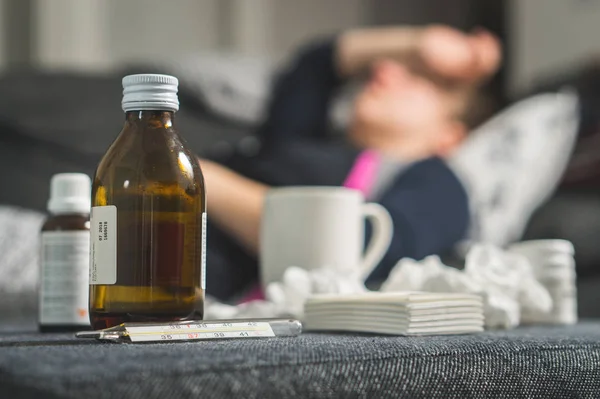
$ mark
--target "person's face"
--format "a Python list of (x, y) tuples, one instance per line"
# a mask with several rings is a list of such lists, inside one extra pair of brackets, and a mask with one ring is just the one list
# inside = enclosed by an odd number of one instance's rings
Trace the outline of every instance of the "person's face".
[[(410, 71), (398, 62), (391, 60), (381, 60), (373, 65), (370, 77), (363, 90), (358, 96), (354, 105), (354, 124), (359, 127), (356, 134), (362, 134), (361, 130), (370, 134), (384, 135), (394, 140), (389, 140), (390, 145), (403, 145), (416, 146), (424, 150), (432, 151), (432, 155), (440, 155), (447, 150), (447, 144), (458, 142), (457, 134), (465, 133), (457, 129), (459, 122), (455, 119), (458, 101), (455, 94), (426, 78)], [(370, 138), (362, 137), (363, 141)]]

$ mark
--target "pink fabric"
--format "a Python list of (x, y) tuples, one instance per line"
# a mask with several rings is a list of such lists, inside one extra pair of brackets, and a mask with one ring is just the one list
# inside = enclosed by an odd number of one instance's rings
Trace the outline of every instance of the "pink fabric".
[(240, 304), (257, 300), (264, 300), (265, 298), (264, 293), (260, 285), (256, 285), (240, 302)]
[(361, 191), (366, 198), (370, 194), (376, 175), (380, 160), (379, 156), (373, 151), (367, 151), (362, 152), (357, 158), (352, 168), (343, 185), (344, 187)]

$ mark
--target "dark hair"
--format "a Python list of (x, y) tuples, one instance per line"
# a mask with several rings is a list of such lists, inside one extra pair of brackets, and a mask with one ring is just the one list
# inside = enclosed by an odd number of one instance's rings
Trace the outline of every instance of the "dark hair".
[(458, 113), (458, 117), (465, 125), (469, 133), (470, 132), (485, 122), (495, 114), (498, 110), (499, 106), (492, 96), (487, 91), (484, 86), (477, 88), (468, 90), (464, 95), (464, 101)]

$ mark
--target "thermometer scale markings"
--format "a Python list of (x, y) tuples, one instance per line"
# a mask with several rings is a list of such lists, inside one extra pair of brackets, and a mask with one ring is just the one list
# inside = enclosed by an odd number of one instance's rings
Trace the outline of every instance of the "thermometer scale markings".
[(126, 330), (132, 342), (155, 341), (189, 340), (208, 339), (255, 337), (274, 337), (275, 335), (269, 323), (267, 322), (247, 322), (242, 323), (218, 323), (176, 324), (172, 324), (164, 326), (127, 326)]

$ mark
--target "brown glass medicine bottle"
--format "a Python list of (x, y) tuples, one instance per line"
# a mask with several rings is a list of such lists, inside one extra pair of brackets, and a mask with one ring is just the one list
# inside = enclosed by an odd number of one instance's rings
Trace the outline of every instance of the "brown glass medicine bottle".
[(90, 289), (90, 318), (93, 329), (108, 328), (124, 322), (160, 322), (195, 319), (201, 319), (203, 314), (206, 206), (204, 180), (197, 160), (174, 126), (174, 114), (178, 110), (177, 79), (167, 75), (130, 75), (123, 79), (124, 95), (122, 105), (126, 115), (124, 127), (100, 162), (92, 186)]
[(90, 193), (91, 181), (87, 175), (78, 173), (63, 173), (52, 176), (50, 187), (50, 198), (48, 202), (48, 209), (50, 216), (45, 222), (41, 230), (40, 280), (39, 289), (38, 324), (41, 332), (77, 331), (89, 329), (88, 302), (89, 251), (90, 237)]

